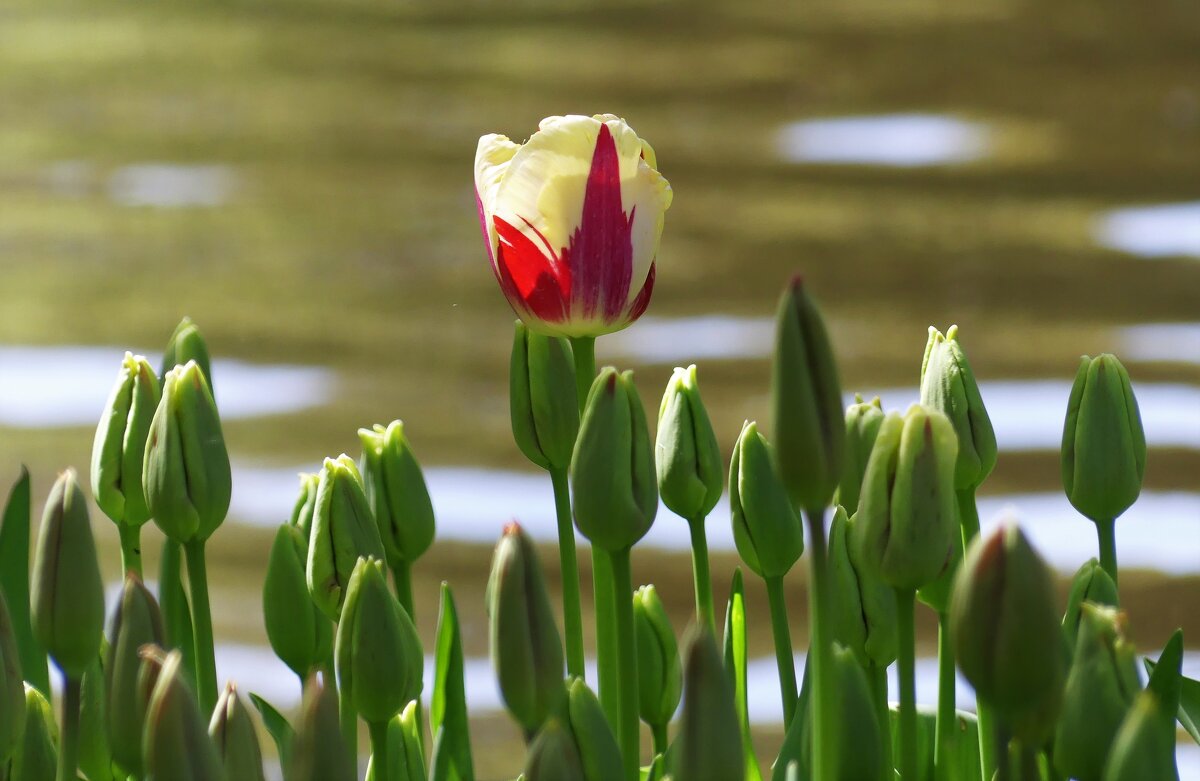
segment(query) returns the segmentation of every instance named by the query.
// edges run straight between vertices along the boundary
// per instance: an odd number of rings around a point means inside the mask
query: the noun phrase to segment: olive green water
[[[798,269],[806,275],[830,319],[847,389],[915,384],[927,325],[959,323],[978,375],[986,379],[1070,378],[1080,353],[1114,349],[1114,329],[1133,324],[1200,321],[1200,258],[1147,259],[1100,248],[1090,235],[1095,218],[1111,208],[1200,198],[1200,5],[1182,0],[1138,3],[896,0],[812,0],[802,3],[425,4],[387,0],[287,0],[139,3],[121,1],[1,0],[0,5],[0,344],[159,345],[182,313],[197,319],[221,357],[330,366],[338,375],[338,403],[305,413],[229,423],[226,437],[236,458],[286,466],[357,448],[356,427],[401,416],[425,463],[524,467],[508,433],[506,372],[511,318],[480,248],[470,176],[475,141],[485,131],[523,138],[549,113],[614,111],[652,142],[675,192],[661,248],[652,316],[770,315],[780,284]],[[776,138],[784,124],[807,117],[917,112],[954,115],[989,127],[990,153],[962,165],[903,168],[790,164],[780,158]],[[269,534],[230,525],[212,543],[218,634],[242,642],[262,639],[257,593]],[[216,206],[123,206],[106,185],[124,166],[149,162],[225,166],[233,185]],[[1147,647],[1160,646],[1171,626],[1186,624],[1191,648],[1200,643],[1200,578],[1145,573],[1123,580],[1136,637]],[[728,449],[743,418],[766,417],[767,363],[756,359],[709,361],[700,368],[714,423]],[[487,653],[481,597],[487,550],[441,544],[419,568],[418,597],[432,600],[441,577],[457,586],[470,656]],[[39,498],[62,465],[87,465],[90,428],[0,429],[0,475],[29,462]],[[1055,456],[1005,453],[988,491],[1058,491]],[[1153,449],[1147,472],[1148,489],[1194,492],[1200,484],[1200,450]],[[482,778],[514,775],[511,726],[497,717],[476,724]],[[691,600],[686,558],[646,554],[635,562],[667,592],[682,628]],[[1200,358],[1138,363],[1130,365],[1135,381],[1200,382]],[[654,406],[670,366],[633,364],[646,402]],[[430,641],[435,609],[430,601],[419,618]],[[732,557],[716,565],[717,583],[727,583]],[[753,654],[771,653],[763,626]],[[116,536],[98,522],[110,555]],[[793,605],[804,605],[799,572]]]

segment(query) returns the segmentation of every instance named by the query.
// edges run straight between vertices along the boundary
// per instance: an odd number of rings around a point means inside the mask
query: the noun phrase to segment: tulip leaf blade
[[[275,743],[281,766],[285,770],[291,766],[290,760],[295,737],[295,731],[288,721],[278,710],[262,697],[252,692],[248,696],[262,718],[263,724]]]
[[[956,710],[957,723],[948,756],[949,766],[944,778],[961,779],[978,777],[980,765],[977,722],[974,714]],[[938,776],[935,772],[936,708],[917,706],[918,757],[918,781],[934,781]],[[893,757],[899,757],[899,712],[894,704],[890,709],[891,730],[893,742]]]
[[[811,693],[812,689],[810,660],[812,654],[806,653],[803,674],[794,718],[785,735],[782,746],[773,766],[771,781],[787,781],[789,766],[794,765],[798,768],[800,777],[807,778],[811,773]]]
[[[30,580],[31,500],[30,477],[28,470],[22,465],[19,476],[9,494],[0,523],[0,589],[7,603],[17,644],[24,679],[49,699],[51,692],[46,654],[33,632],[30,608]]]
[[[435,651],[435,676],[430,708],[430,726],[434,741],[430,777],[431,781],[474,781],[473,761],[470,746],[464,676],[464,660],[461,633],[455,604],[450,586],[443,581],[441,588],[441,600]]]
[[[1178,693],[1178,706],[1177,717],[1180,724],[1196,743],[1200,743],[1200,682],[1183,676],[1179,673],[1182,657],[1182,633],[1177,631],[1170,640],[1157,661],[1145,657],[1144,664],[1150,677],[1149,687],[1154,689],[1168,705],[1173,689]]]
[[[726,612],[723,648],[724,664],[732,681],[745,761],[745,781],[762,781],[762,775],[753,750],[748,713],[748,696],[747,669],[748,661],[744,586],[741,568],[737,567],[734,573]]]

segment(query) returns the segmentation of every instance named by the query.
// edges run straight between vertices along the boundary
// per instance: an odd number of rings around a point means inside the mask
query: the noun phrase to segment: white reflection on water
[[[124,351],[109,347],[71,346],[0,346],[0,425],[18,428],[44,428],[78,426],[95,426],[117,376]],[[260,365],[231,360],[215,360],[212,367],[223,420],[293,412],[325,404],[334,395],[335,375],[325,368],[288,365]],[[152,366],[158,367],[160,356],[145,352]]]
[[[1200,323],[1155,323],[1123,327],[1119,331],[1120,348],[1118,355],[1139,361],[1190,364],[1200,364]]]
[[[913,113],[887,115],[855,116],[802,120],[786,125],[779,134],[778,144],[781,155],[786,161],[800,163],[864,165],[898,167],[916,167],[966,163],[983,158],[991,148],[991,133],[987,125],[944,115]]]
[[[1185,256],[1200,257],[1200,201],[1123,208],[1109,211],[1097,219],[1093,227],[1093,236],[1096,242],[1105,247],[1134,255],[1150,258]]]
[[[172,208],[219,206],[227,201],[236,187],[237,178],[232,168],[225,165],[192,165],[154,162],[128,165],[114,171],[108,181],[108,194],[113,201],[122,206]]]
[[[716,314],[682,318],[641,317],[635,327],[607,335],[597,346],[602,357],[608,354],[635,359],[644,363],[663,364],[690,363],[703,360],[760,358],[770,355],[774,336],[774,322],[771,318],[749,317]]]
[[[495,542],[505,521],[516,518],[537,540],[556,540],[557,528],[550,482],[543,474],[458,467],[435,467],[424,470],[437,516],[439,540],[484,543]],[[1117,526],[1117,552],[1123,567],[1157,570],[1173,574],[1200,573],[1200,493],[1144,492],[1136,504],[1121,518]],[[979,507],[985,530],[1006,515],[1015,516],[1049,562],[1063,572],[1073,572],[1083,561],[1097,555],[1095,536],[1090,522],[1078,515],[1060,492],[979,498]],[[298,489],[297,469],[266,468],[235,464],[231,518],[256,525],[275,526],[287,520]],[[689,551],[690,541],[687,524],[661,506],[655,523],[640,545],[666,550]],[[734,550],[727,498],[723,497],[707,523],[709,546],[714,550]]]

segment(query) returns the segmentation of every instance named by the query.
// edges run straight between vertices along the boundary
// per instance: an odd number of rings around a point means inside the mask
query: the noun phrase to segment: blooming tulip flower
[[[597,336],[623,329],[638,318],[648,306],[655,277],[654,266],[665,215],[673,197],[670,185],[657,171],[654,150],[621,119],[612,115],[547,117],[524,145],[490,133],[480,138],[475,161],[475,181],[478,212],[490,262],[504,294],[517,315],[536,331],[567,337]]]

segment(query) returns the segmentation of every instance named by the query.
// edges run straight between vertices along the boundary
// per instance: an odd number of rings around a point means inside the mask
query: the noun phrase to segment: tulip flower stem
[[[832,653],[831,616],[825,521],[823,509],[804,511],[810,535],[810,643],[812,664],[813,700],[813,781],[832,781],[837,775],[832,763],[836,760],[837,729],[835,680]]]
[[[204,545],[204,541],[194,540],[183,545],[187,562],[189,588],[193,613],[193,626],[196,654],[196,677],[197,693],[202,713],[211,714],[217,702],[217,685],[213,634]]]
[[[976,707],[978,738],[981,767],[981,778],[985,781],[992,779],[996,770],[995,744],[991,732],[992,718],[990,705],[977,701]],[[964,489],[957,492],[957,501],[959,512],[961,537],[964,552],[969,549],[971,542],[979,535],[980,525],[974,489]]]
[[[1118,571],[1115,538],[1115,519],[1103,519],[1095,521],[1098,536],[1100,559],[1101,566],[1112,579],[1114,585],[1118,585]]]
[[[915,686],[915,636],[914,619],[915,593],[912,589],[904,590],[897,589],[896,594],[898,641],[899,717],[900,778],[904,781],[918,779],[917,770],[918,766],[917,755],[918,746]]]
[[[391,566],[395,590],[399,602],[408,614],[410,619],[415,623],[415,605],[412,587],[412,580],[411,563],[402,558],[395,558]]]
[[[881,759],[882,781],[894,781],[894,771],[891,740],[886,736],[890,735],[890,712],[888,696],[888,686],[887,667],[871,663],[868,668],[868,679],[871,687],[874,706],[881,733],[886,737],[881,743]]]
[[[122,564],[122,569],[124,573],[132,572],[137,575],[139,579],[143,579],[143,570],[140,538],[141,526],[121,523],[118,526],[121,550]]]
[[[608,554],[611,564],[613,594],[615,605],[617,649],[618,653],[618,673],[620,684],[620,700],[618,742],[620,746],[627,781],[638,781],[640,773],[640,722],[638,710],[638,691],[636,641],[633,606],[633,596],[630,547]]]
[[[577,398],[580,411],[583,411],[592,384],[596,375],[595,346],[595,337],[582,336],[570,338],[575,368]]]
[[[550,469],[556,508],[563,601],[565,641],[568,673],[571,677],[585,678],[585,665],[583,645],[580,582],[568,483],[568,473],[566,467]]]
[[[378,722],[372,722],[368,723],[371,744],[373,777],[374,781],[390,781],[388,761],[388,724],[385,720]]]
[[[668,734],[668,725],[665,723],[651,726],[653,741],[653,749],[655,756],[661,755],[665,755],[669,745]]]
[[[953,647],[950,637],[948,612],[939,612],[938,617],[938,695],[936,717],[935,748],[935,778],[939,781],[954,781],[950,778],[951,746],[956,730],[956,695],[955,663]]]
[[[63,710],[61,739],[57,771],[57,781],[76,781],[77,775],[80,722],[81,694],[81,680],[64,676],[64,690],[62,704]]]
[[[594,606],[596,629],[598,681],[598,695],[602,709],[615,735],[617,735],[620,715],[621,684],[617,659],[616,608],[614,597],[611,557],[597,546],[592,546]]]
[[[339,687],[337,692],[339,707],[339,716],[343,742],[353,765],[357,768],[358,746],[358,734],[357,715],[350,696],[344,687]]]
[[[696,606],[698,624],[708,624],[715,637],[716,630],[712,587],[704,516],[689,520]]]
[[[790,726],[795,714],[798,696],[794,657],[784,593],[782,577],[765,578],[779,678],[784,718],[785,730]]]

